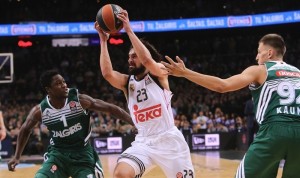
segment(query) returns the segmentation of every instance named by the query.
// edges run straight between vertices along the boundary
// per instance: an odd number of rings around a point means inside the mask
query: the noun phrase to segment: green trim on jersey
[[[88,112],[81,107],[78,97],[78,90],[74,88],[69,88],[68,96],[64,107],[60,109],[53,108],[49,102],[48,96],[46,96],[44,100],[40,103],[40,107],[42,114],[42,123],[47,126],[51,136],[50,143],[52,147],[56,148],[72,150],[76,150],[81,148],[85,146],[88,142],[90,135],[91,130],[90,127],[90,116]]]
[[[258,87],[251,84],[249,87],[254,101],[254,107],[258,124],[263,124],[273,122],[300,122],[300,71],[299,69],[284,62],[280,61],[271,61],[264,63],[267,71],[267,78],[264,84]]]

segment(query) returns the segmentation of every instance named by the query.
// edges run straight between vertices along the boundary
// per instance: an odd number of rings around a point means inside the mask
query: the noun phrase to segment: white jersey
[[[138,136],[143,136],[141,137],[156,135],[165,132],[170,129],[174,127],[174,120],[171,105],[172,92],[168,90],[164,89],[158,85],[158,81],[153,77],[148,74],[141,80],[137,81],[133,75],[130,76],[128,83],[128,93],[127,98],[128,102],[128,106],[131,115],[138,130]]]
[[[132,76],[129,77],[128,86],[128,93],[127,97],[130,113],[138,130],[138,134],[135,138],[135,142],[132,142],[131,147],[127,148],[120,156],[117,163],[124,162],[129,165],[135,170],[135,177],[142,177],[144,173],[148,172],[154,166],[159,166],[167,178],[176,177],[182,177],[191,178],[195,177],[194,169],[192,164],[189,147],[182,134],[175,125],[171,105],[172,92],[162,88],[156,77],[147,74],[142,80],[138,81]]]

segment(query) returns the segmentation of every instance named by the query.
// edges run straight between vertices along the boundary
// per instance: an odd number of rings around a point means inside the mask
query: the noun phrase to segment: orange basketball
[[[117,18],[117,14],[121,12],[122,8],[119,6],[115,4],[107,4],[101,8],[100,9],[97,14],[96,17],[96,19],[99,25],[102,30],[108,33],[116,33],[120,31],[123,27],[123,25],[122,21]]]

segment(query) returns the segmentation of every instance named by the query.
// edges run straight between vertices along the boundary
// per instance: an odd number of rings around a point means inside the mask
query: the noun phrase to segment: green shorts
[[[41,167],[36,174],[35,178],[43,177],[56,178],[70,178],[68,177],[77,178],[100,178],[104,177],[101,163],[97,153],[94,150],[91,145],[87,145],[86,147],[80,150],[74,150],[70,151],[62,150],[55,149],[50,147],[44,157],[45,158],[44,162]]]
[[[236,178],[276,178],[280,162],[283,158],[285,161],[282,178],[296,178],[300,176],[300,170],[299,166],[300,154],[299,155],[300,147],[300,128],[299,123],[292,124],[282,123],[270,123],[272,124],[261,125],[256,137],[241,162],[236,174]]]

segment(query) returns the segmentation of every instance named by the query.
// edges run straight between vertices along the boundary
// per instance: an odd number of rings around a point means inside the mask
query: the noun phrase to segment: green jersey
[[[50,145],[55,148],[63,149],[76,150],[84,147],[88,142],[90,135],[91,130],[90,127],[90,116],[88,112],[81,107],[78,97],[78,93],[77,89],[69,88],[68,96],[66,100],[65,105],[61,109],[57,109],[51,106],[48,95],[40,104],[40,108],[42,113],[42,123],[47,126],[51,137],[50,141]]]
[[[300,71],[299,69],[284,62],[280,61],[272,61],[264,63],[267,71],[267,77],[265,82],[260,86],[255,86],[255,84],[251,84],[249,87],[251,91],[253,97],[254,103],[254,108],[256,115],[257,123],[262,124],[273,122],[300,122]]]

